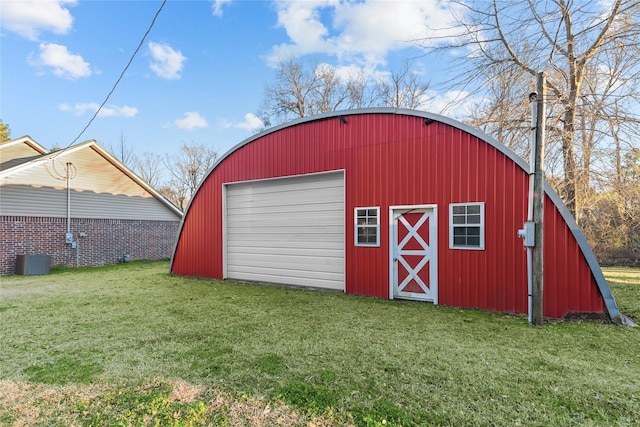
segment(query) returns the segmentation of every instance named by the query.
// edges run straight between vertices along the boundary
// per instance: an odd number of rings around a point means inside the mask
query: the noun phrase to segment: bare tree
[[[302,63],[289,59],[289,60],[279,60],[275,81],[272,85],[268,85],[265,89],[265,93],[260,115],[264,123],[268,126],[274,122],[279,123],[294,117],[304,117],[311,114],[311,94],[316,88],[319,83],[316,74],[307,70]]]
[[[351,75],[346,83],[349,94],[347,102],[346,109],[356,109],[373,107],[379,105],[379,89],[375,84],[371,84],[368,78],[363,73],[359,73],[355,75]]]
[[[482,129],[485,133],[490,134],[524,158],[528,158],[530,149],[528,142],[530,131],[530,116],[528,108],[528,96],[523,96],[530,87],[515,84],[512,82],[526,82],[526,75],[523,80],[523,72],[519,69],[504,66],[501,71],[497,73],[494,79],[489,79],[484,87],[485,95],[481,103],[476,105],[469,118],[469,125]]]
[[[621,163],[620,176],[620,181],[615,188],[608,188],[592,198],[584,210],[584,222],[585,234],[591,245],[596,255],[602,263],[609,265],[619,265],[640,266],[640,149],[635,149],[626,153]]]
[[[110,150],[121,163],[132,169],[134,169],[137,163],[137,159],[132,147],[127,144],[126,139],[123,133],[121,131],[119,144],[114,150],[114,146],[110,146]]]
[[[378,106],[389,106],[412,109],[421,107],[426,101],[428,86],[412,68],[410,62],[406,61],[401,69],[391,71],[388,79],[375,80],[361,73],[343,75],[334,68],[326,64],[314,65],[289,59],[279,62],[275,82],[265,88],[265,93],[260,115],[266,125],[280,123],[287,120],[331,111]]]
[[[327,64],[319,64],[314,71],[318,83],[315,88],[311,93],[312,102],[311,105],[311,112],[314,114],[323,113],[337,110],[344,105],[351,94],[349,90],[348,84],[342,81],[337,74],[335,69]]]
[[[162,173],[163,157],[157,153],[147,152],[143,152],[137,159],[136,171],[144,181],[153,187],[157,187],[161,184]]]
[[[171,175],[168,186],[171,191],[165,191],[165,196],[183,211],[186,208],[187,204],[195,192],[206,175],[217,159],[218,155],[216,151],[211,149],[203,144],[193,144],[191,145],[183,144],[180,149],[179,154],[173,157],[165,156],[165,164]]]
[[[290,59],[278,61],[275,83],[266,87],[260,115],[265,124],[280,123],[295,118],[303,117],[348,107],[354,104],[352,97],[357,95],[349,79],[345,80],[341,79],[334,68],[326,64],[315,65]]]
[[[163,185],[157,188],[157,191],[164,197],[172,203],[183,211],[186,209],[180,206],[180,201],[184,199],[184,196],[178,194],[178,192],[174,188],[167,184],[168,185]]]
[[[501,78],[505,73],[514,76],[516,80],[502,82],[505,86],[498,93],[503,96],[513,88],[526,86],[524,76],[528,75],[532,85],[537,71],[546,69],[549,96],[548,139],[551,146],[557,143],[561,151],[563,177],[560,190],[566,204],[577,219],[583,195],[587,194],[594,143],[599,140],[595,124],[601,123],[606,116],[595,116],[587,99],[589,90],[594,90],[596,86],[589,88],[589,82],[601,69],[602,60],[608,55],[632,58],[637,57],[640,44],[640,6],[636,0],[614,0],[610,2],[558,0],[512,0],[506,1],[456,2],[467,13],[458,17],[463,33],[459,41],[448,43],[444,49],[466,49],[468,54],[461,58],[459,71],[451,81],[457,88],[475,86],[470,93],[490,99],[494,106],[501,105],[502,112],[493,110],[499,116],[510,108],[486,91],[485,84]],[[630,81],[638,74],[638,63],[615,68],[615,78],[622,86],[614,85],[606,98],[610,102],[612,98],[621,96],[622,90],[632,90],[637,97],[638,88],[621,82]],[[517,136],[506,136],[513,122],[505,117],[498,119],[487,114],[487,123],[499,127],[499,134],[514,141]],[[617,112],[628,117],[638,117],[629,105],[623,112],[621,103]],[[521,91],[524,98],[528,91]]]
[[[391,70],[390,77],[386,80],[380,80],[376,86],[376,89],[379,95],[377,99],[381,105],[398,108],[417,109],[423,106],[427,100],[427,92],[429,88],[429,84],[421,80],[420,76],[413,70],[409,61],[404,61],[402,68]]]

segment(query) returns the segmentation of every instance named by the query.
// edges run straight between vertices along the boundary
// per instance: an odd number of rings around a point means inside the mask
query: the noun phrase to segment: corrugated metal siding
[[[234,151],[216,167],[202,185],[185,216],[180,238],[173,257],[172,272],[179,274],[222,278],[222,246],[221,191],[222,183],[344,169],[346,189],[346,292],[389,298],[389,262],[388,207],[392,205],[436,204],[439,208],[438,224],[439,304],[524,313],[527,309],[526,255],[521,239],[517,238],[517,230],[523,226],[527,210],[528,176],[512,159],[486,142],[456,127],[437,122],[425,125],[424,118],[398,114],[357,114],[346,116],[348,123],[343,125],[337,117],[301,123],[266,134]],[[603,311],[603,305],[587,265],[570,232],[566,231],[555,250],[546,250],[546,260],[555,267],[545,266],[545,301],[554,299],[545,306],[545,315],[559,317],[569,311]],[[448,242],[449,231],[448,204],[460,202],[485,202],[485,251],[450,250]],[[381,206],[381,243],[379,248],[353,246],[353,208],[359,206]],[[548,219],[559,227],[564,221],[548,201]],[[545,239],[552,241],[553,231],[546,229]]]
[[[550,317],[559,318],[570,312],[594,312],[599,313],[604,311],[604,303],[587,262],[574,237],[567,225],[550,199],[546,196],[544,214],[544,279],[543,304],[545,315]]]

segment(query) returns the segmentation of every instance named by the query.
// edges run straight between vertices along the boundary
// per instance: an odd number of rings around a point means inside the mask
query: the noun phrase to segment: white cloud
[[[150,65],[151,70],[159,77],[172,80],[181,78],[180,73],[184,67],[184,63],[187,58],[179,51],[175,50],[167,44],[163,43],[148,42],[148,46],[153,59]]]
[[[134,107],[130,107],[126,105],[120,107],[111,105],[107,107],[103,107],[98,115],[100,117],[132,117],[138,114],[138,109]]]
[[[251,132],[255,132],[263,128],[264,124],[262,120],[253,113],[247,113],[244,117],[244,121],[240,122],[233,122],[227,119],[223,118],[218,119],[217,124],[218,128],[223,129],[232,129],[232,128],[245,130]]]
[[[72,106],[68,104],[64,103],[59,105],[59,109],[64,112],[70,112],[76,115],[84,115],[88,111],[94,113],[98,108],[100,104],[94,103],[84,103],[76,104]]]
[[[261,119],[255,115],[251,113],[247,113],[244,117],[244,121],[234,124],[235,128],[243,129],[251,132],[255,131],[263,127],[264,125]]]
[[[278,14],[278,26],[286,30],[290,42],[273,47],[270,59],[296,57],[309,54],[325,54],[337,57],[340,60],[355,62],[361,66],[370,70],[386,63],[386,56],[392,51],[399,50],[409,47],[417,40],[428,40],[438,28],[438,36],[451,35],[452,32],[447,33],[442,29],[449,26],[453,19],[451,3],[440,0],[400,1],[380,1],[370,0],[354,2],[339,0],[315,0],[311,1],[281,1],[276,3]]]
[[[120,106],[110,105],[102,108],[97,117],[134,117],[138,112],[138,108],[127,106]],[[71,106],[68,104],[64,103],[59,105],[60,111],[69,112],[81,116],[88,112],[93,114],[99,109],[99,104],[95,103],[78,103]]]
[[[333,68],[336,74],[341,80],[346,81],[360,77],[363,77],[369,75],[368,72],[370,70],[366,70],[359,66],[354,64],[344,65],[333,67],[328,64],[323,63],[318,66],[329,66]]]
[[[14,32],[24,37],[36,41],[41,31],[50,31],[56,34],[67,34],[72,27],[73,18],[65,5],[74,5],[78,2],[74,0],[22,0],[18,1],[0,1],[0,18],[1,26],[6,29]]]
[[[79,55],[73,54],[69,52],[66,46],[53,43],[42,43],[39,45],[40,51],[38,55],[35,59],[32,53],[29,58],[29,62],[32,66],[41,67],[47,67],[51,68],[53,73],[57,76],[73,80],[83,77],[87,77],[91,75],[90,65]]]
[[[273,56],[282,58],[293,57],[311,53],[326,52],[333,50],[334,46],[327,38],[329,34],[329,30],[321,20],[320,13],[323,8],[329,7],[329,1],[323,0],[316,1],[293,2],[280,2],[276,3],[278,10],[278,26],[284,28],[291,42],[274,48]]]
[[[213,0],[212,3],[212,7],[213,15],[216,16],[221,17],[223,13],[222,12],[223,6],[231,3],[233,1],[231,0]]]
[[[197,128],[205,128],[209,126],[206,119],[196,112],[186,112],[184,118],[175,120],[174,123],[178,128],[186,130],[193,130]]]

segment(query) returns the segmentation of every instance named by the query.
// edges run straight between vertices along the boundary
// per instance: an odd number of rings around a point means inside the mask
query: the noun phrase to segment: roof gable
[[[48,150],[39,144],[28,136],[25,136],[20,138],[0,143],[0,172],[13,167],[28,162],[48,153]]]
[[[94,140],[90,140],[62,150],[34,156],[21,162],[16,162],[5,169],[0,170],[0,185],[5,185],[41,187],[60,189],[66,188],[67,174],[68,170],[70,188],[75,191],[89,191],[98,194],[107,194],[115,196],[121,196],[147,198],[155,198],[178,217],[182,216],[182,212],[153,188],[145,182],[126,166],[110,154]]]

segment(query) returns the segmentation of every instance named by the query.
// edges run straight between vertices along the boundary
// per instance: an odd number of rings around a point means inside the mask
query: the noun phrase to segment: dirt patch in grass
[[[106,391],[107,387],[94,385],[78,387],[70,386],[52,386],[41,384],[31,384],[19,381],[3,380],[0,383],[0,425],[10,425],[14,427],[30,426],[37,425],[46,420],[54,420],[61,425],[82,425],[78,420],[78,415],[73,409],[73,402],[81,400],[92,400]]]
[[[0,425],[18,427],[38,425],[92,426],[133,425],[197,426],[222,425],[230,427],[253,426],[300,426],[319,427],[335,425],[335,421],[298,413],[283,403],[252,397],[233,398],[229,393],[188,383],[182,380],[170,381],[159,379],[136,388],[107,385],[57,386],[9,380],[0,380]]]

